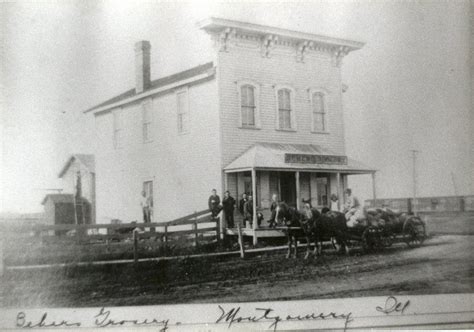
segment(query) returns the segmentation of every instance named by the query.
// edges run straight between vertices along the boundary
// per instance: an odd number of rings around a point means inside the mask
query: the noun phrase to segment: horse
[[[344,213],[329,211],[323,214],[316,209],[311,207],[310,203],[305,203],[303,212],[298,211],[294,208],[290,207],[285,203],[278,204],[275,220],[284,221],[288,228],[287,234],[288,240],[288,249],[287,258],[291,257],[292,246],[295,242],[295,249],[294,258],[297,253],[296,241],[297,237],[305,236],[307,244],[305,259],[309,258],[310,252],[310,244],[312,239],[315,243],[313,254],[317,256],[322,254],[322,243],[324,239],[336,238],[337,243],[341,245],[340,251],[344,248],[348,254],[348,248],[346,242],[347,227]],[[293,229],[299,226],[300,229]]]
[[[349,249],[347,245],[347,239],[348,227],[346,223],[346,219],[344,214],[340,212],[327,210],[323,209],[324,212],[315,217],[313,233],[314,233],[315,243],[314,254],[321,255],[322,253],[322,244],[323,240],[330,239],[334,246],[334,240],[340,247],[338,251],[342,252],[344,249],[347,255],[349,253]],[[309,210],[312,208],[305,203],[305,210]]]
[[[277,204],[275,216],[275,220],[279,223],[284,223],[287,227],[286,231],[288,243],[288,251],[286,257],[287,258],[291,257],[293,245],[294,243],[294,253],[293,257],[297,258],[297,238],[303,237],[306,239],[307,247],[305,259],[309,258],[311,240],[314,240],[313,226],[314,218],[309,218],[303,213],[292,207],[289,207],[284,201]],[[318,211],[314,209],[313,213],[319,215]]]

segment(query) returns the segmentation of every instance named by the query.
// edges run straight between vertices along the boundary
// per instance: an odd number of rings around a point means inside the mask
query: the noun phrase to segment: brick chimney
[[[140,41],[135,44],[135,55],[136,87],[135,89],[137,94],[144,91],[150,87],[150,52],[151,46],[149,41]]]

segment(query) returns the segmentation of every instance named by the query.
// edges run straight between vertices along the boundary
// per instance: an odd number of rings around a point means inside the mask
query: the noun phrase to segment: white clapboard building
[[[212,188],[216,188],[221,196],[227,188],[236,199],[244,192],[255,192],[255,207],[264,211],[269,208],[272,193],[276,193],[281,199],[292,205],[299,206],[302,199],[310,199],[314,206],[321,207],[329,204],[329,195],[335,192],[341,199],[348,175],[375,173],[373,169],[346,157],[344,135],[341,67],[343,57],[363,46],[360,42],[211,17],[197,25],[213,39],[214,55],[208,63],[153,81],[150,76],[151,45],[145,40],[135,44],[136,87],[86,111],[95,117],[96,129],[97,223],[103,223],[115,219],[127,221],[142,220],[140,196],[143,189],[153,198],[153,222],[161,222],[205,209]]]

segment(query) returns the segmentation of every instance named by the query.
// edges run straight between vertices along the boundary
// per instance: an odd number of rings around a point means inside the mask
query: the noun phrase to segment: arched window
[[[313,131],[319,132],[323,132],[327,131],[326,124],[326,114],[325,95],[321,92],[314,92],[312,96],[312,101],[313,123]]]
[[[287,88],[283,88],[278,90],[278,129],[287,130],[291,130],[295,128],[294,118],[293,111],[293,101],[292,90]]]
[[[256,127],[256,110],[257,106],[256,101],[256,91],[255,87],[249,84],[245,84],[240,87],[241,107],[241,123],[242,127]]]

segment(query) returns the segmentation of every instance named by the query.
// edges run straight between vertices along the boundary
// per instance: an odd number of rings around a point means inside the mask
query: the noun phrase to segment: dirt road
[[[418,294],[474,292],[474,264],[472,258],[474,236],[444,235],[428,239],[422,247],[408,250],[405,245],[396,245],[379,253],[371,254],[354,253],[350,256],[340,256],[328,251],[322,258],[304,261],[302,252],[299,259],[285,259],[282,251],[258,255],[245,260],[235,257],[192,259],[143,263],[136,267],[132,265],[116,265],[96,267],[84,267],[22,271],[9,271],[1,281],[0,302],[1,307],[74,306],[100,306],[178,303],[256,301],[347,297],[393,294]]]

